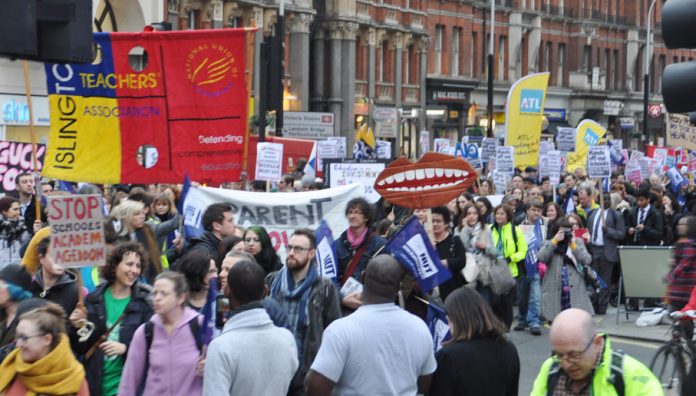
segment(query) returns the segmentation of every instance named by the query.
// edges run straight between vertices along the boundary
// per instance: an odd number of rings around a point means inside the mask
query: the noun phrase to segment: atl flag
[[[528,166],[538,167],[539,147],[541,135],[541,129],[545,99],[549,76],[548,72],[527,75],[514,83],[509,92],[507,102],[505,123],[507,130],[505,141],[505,146],[515,146],[514,165],[522,169]]]
[[[452,277],[452,273],[447,268],[442,265],[438,255],[428,237],[423,227],[414,215],[387,243],[386,247],[401,264],[405,266],[414,277],[423,291],[428,292]]]
[[[331,279],[336,283],[338,269],[336,253],[333,242],[332,232],[325,220],[322,220],[319,226],[315,232],[315,236],[317,243],[316,258],[319,274],[323,277]]]
[[[576,137],[576,148],[574,153],[568,153],[567,160],[567,171],[571,173],[575,171],[577,168],[586,169],[587,156],[589,151],[590,146],[598,145],[604,137],[606,133],[606,129],[599,124],[592,120],[587,119],[580,122],[576,128],[577,132]]]
[[[203,324],[200,328],[200,334],[198,335],[198,339],[203,345],[208,345],[212,339],[215,327],[215,323],[217,288],[217,278],[213,278],[209,280],[209,289],[208,289],[206,302],[203,308]]]
[[[367,124],[363,124],[359,129],[356,135],[353,151],[353,159],[372,159],[376,158],[376,143],[374,134],[371,128],[369,128]]]
[[[93,33],[98,60],[91,64],[45,64],[51,117],[50,140],[43,176],[64,180],[109,184],[126,183],[180,182],[187,171],[194,180],[209,183],[236,180],[240,176],[244,138],[247,121],[248,96],[245,81],[245,29],[217,29],[211,30],[127,33]]]
[[[444,309],[432,303],[429,303],[427,312],[426,323],[430,330],[433,340],[433,347],[435,352],[442,348],[442,343],[451,338],[451,334],[449,328]]]
[[[308,161],[303,171],[305,175],[311,175],[312,177],[316,177],[317,171],[317,161],[316,156],[317,148],[317,144],[318,143],[314,142],[310,156]]]

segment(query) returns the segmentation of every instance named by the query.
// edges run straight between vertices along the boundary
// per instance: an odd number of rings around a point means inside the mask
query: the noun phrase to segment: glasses
[[[17,343],[18,342],[26,342],[30,339],[32,338],[44,336],[46,334],[42,333],[41,334],[37,334],[30,336],[20,335],[16,335],[15,339]]]
[[[568,352],[564,354],[560,354],[552,351],[552,357],[555,361],[560,363],[561,361],[566,360],[572,363],[578,362],[587,351],[590,347],[595,339],[596,335],[595,333],[583,350],[579,352],[575,351],[571,352]]]
[[[258,238],[247,238],[243,240],[245,241],[243,242],[248,243],[256,243],[260,242],[260,239]]]
[[[286,249],[287,252],[291,252],[295,251],[299,253],[311,250],[311,248],[307,248],[293,245],[286,245],[285,249]]]

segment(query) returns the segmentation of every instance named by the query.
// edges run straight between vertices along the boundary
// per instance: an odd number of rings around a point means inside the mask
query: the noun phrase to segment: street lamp
[[[652,0],[651,4],[648,11],[646,23],[647,30],[646,43],[644,74],[644,79],[643,118],[643,127],[648,141],[650,141],[650,137],[648,127],[648,102],[650,79],[650,70],[651,50],[652,43],[651,28],[652,12],[656,2],[656,0]]]
[[[494,44],[495,22],[495,0],[491,0],[490,29],[490,35],[488,57],[488,89],[487,110],[488,114],[487,131],[487,137],[493,137],[493,131],[492,127],[493,123],[493,68]]]

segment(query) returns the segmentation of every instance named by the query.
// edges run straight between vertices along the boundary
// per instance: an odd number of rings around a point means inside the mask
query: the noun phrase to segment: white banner
[[[295,229],[308,228],[314,230],[319,227],[321,220],[325,220],[332,231],[336,233],[335,238],[348,227],[345,211],[346,205],[350,199],[363,196],[364,190],[363,185],[353,184],[346,186],[314,191],[283,193],[252,192],[204,187],[191,187],[184,202],[185,224],[189,233],[192,227],[196,228],[202,233],[201,218],[206,209],[210,204],[222,202],[229,203],[233,211],[235,223],[242,227],[257,225],[262,226],[267,230],[274,248],[284,263],[285,253],[284,247]]]

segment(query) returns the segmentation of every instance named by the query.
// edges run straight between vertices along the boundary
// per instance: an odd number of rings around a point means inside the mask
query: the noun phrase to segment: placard
[[[550,171],[548,158],[548,154],[540,154],[539,159],[539,163],[538,172],[539,178],[541,178],[549,176]]]
[[[512,176],[514,173],[514,148],[509,146],[497,146],[496,149],[496,168],[498,172]]]
[[[419,142],[421,149],[421,155],[429,151],[430,151],[430,135],[429,131],[425,130],[423,130],[419,132]]]
[[[611,178],[611,158],[608,146],[591,146],[589,148],[587,162],[587,171],[589,178],[594,179]]]
[[[364,188],[363,197],[371,203],[375,203],[379,200],[380,196],[374,189],[374,184],[376,179],[386,166],[387,161],[383,160],[371,161],[339,160],[325,160],[325,174],[328,180],[330,188],[345,186],[355,183],[361,184]]]
[[[562,158],[564,158],[563,152],[555,150],[548,152],[547,158],[549,173],[548,175],[552,185],[557,185],[560,183],[560,179],[561,171],[564,168]]]
[[[15,180],[17,175],[24,172],[31,172],[34,170],[32,156],[32,145],[28,143],[0,141],[0,192],[14,191],[16,188]],[[40,172],[44,159],[46,146],[42,144],[37,144],[37,165]]]
[[[375,122],[375,127],[374,131],[376,137],[389,138],[396,138],[398,134],[398,116],[397,109],[393,107],[375,107],[373,111],[373,118]]]
[[[634,163],[630,163],[626,166],[625,171],[626,178],[627,180],[639,185],[642,179],[641,176],[641,172],[640,165],[636,162]]]
[[[257,157],[255,173],[255,179],[259,180],[276,182],[280,180],[282,175],[283,144],[275,143],[262,142],[257,144]]]
[[[564,152],[575,152],[576,134],[576,128],[558,128],[557,131],[556,141],[557,141],[558,150]]]
[[[505,194],[507,187],[506,175],[503,173],[499,173],[497,170],[493,172],[493,181],[496,192],[500,194]]]
[[[319,170],[323,169],[323,161],[326,159],[332,159],[341,158],[338,151],[339,148],[335,141],[331,140],[317,140],[317,165]]]
[[[668,149],[663,147],[659,147],[654,149],[652,158],[655,159],[657,166],[664,166],[666,163],[668,155]]]
[[[103,219],[102,198],[99,194],[93,195],[55,195],[47,196],[48,210],[48,216],[51,232],[49,253],[54,263],[64,268],[70,268],[100,266],[104,265],[106,256]]]
[[[638,161],[640,173],[640,177],[642,181],[643,180],[649,177],[651,173],[650,171],[651,161],[649,158],[640,158]]]
[[[540,144],[540,155],[543,154],[547,153],[550,151],[556,150],[553,142],[547,141],[541,141]]]
[[[673,147],[680,146],[687,149],[696,150],[696,126],[693,126],[690,122],[689,116],[681,114],[670,114],[665,117],[666,127],[667,145]]]
[[[498,142],[496,138],[483,138],[482,142],[481,151],[481,160],[487,161],[495,157],[496,149]]]
[[[391,159],[392,155],[392,146],[390,142],[389,141],[381,140],[377,140],[376,143],[376,148],[377,158],[380,159]]]
[[[439,153],[450,154],[451,154],[450,141],[449,139],[445,138],[437,138],[435,139],[434,140],[434,151]]]
[[[608,141],[608,145],[610,152],[612,164],[617,165],[625,164],[625,162],[622,153],[623,145],[623,141],[620,139],[612,139]]]

